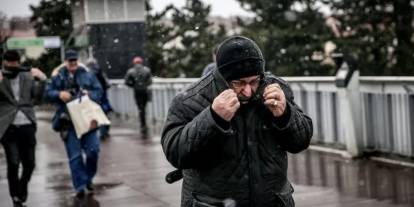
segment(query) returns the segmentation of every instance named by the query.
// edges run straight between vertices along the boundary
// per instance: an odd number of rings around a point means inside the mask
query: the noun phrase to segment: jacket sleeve
[[[134,76],[133,78],[133,73],[130,68],[127,72],[125,77],[124,80],[125,85],[130,86],[128,87],[133,87],[135,83]]]
[[[179,95],[174,98],[168,113],[166,122],[162,133],[161,142],[163,149],[167,159],[174,167],[182,169],[194,168],[198,165],[202,164],[198,158],[201,156],[205,157],[206,154],[213,153],[217,146],[223,138],[223,135],[229,135],[233,133],[231,129],[224,130],[217,125],[213,118],[209,107],[207,107],[195,116],[191,117],[189,114],[193,113],[192,109],[188,106],[184,104]]]
[[[58,85],[59,77],[57,74],[56,76],[52,76],[52,77],[51,81],[47,84],[45,94],[45,99],[50,102],[56,103],[60,103],[62,102],[59,97],[59,93],[60,91]]]
[[[285,94],[286,100],[286,111],[284,115],[279,119],[273,117],[272,124],[273,128],[282,136],[278,136],[280,140],[281,146],[286,150],[291,153],[298,153],[308,148],[313,134],[313,126],[311,118],[304,113],[296,104],[294,100],[293,92],[287,84],[281,84],[283,90]]]

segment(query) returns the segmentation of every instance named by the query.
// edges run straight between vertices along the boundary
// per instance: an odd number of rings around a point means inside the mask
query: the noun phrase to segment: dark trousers
[[[147,91],[143,92],[137,92],[136,90],[135,95],[135,99],[137,106],[139,114],[139,118],[140,122],[141,130],[146,130],[147,127],[146,122],[146,107],[148,100],[148,93]]]
[[[32,174],[35,167],[35,150],[36,140],[35,135],[36,129],[35,125],[26,125],[18,126],[10,125],[1,140],[1,142],[4,148],[7,162],[7,175],[9,187],[9,192],[12,197],[17,197],[24,201],[27,199],[28,185]],[[21,162],[23,168],[21,176],[19,176],[19,168]]]

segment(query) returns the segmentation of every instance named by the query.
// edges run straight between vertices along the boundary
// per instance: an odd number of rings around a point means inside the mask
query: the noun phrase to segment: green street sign
[[[40,38],[11,38],[7,40],[7,47],[10,49],[23,49],[27,47],[43,47],[44,45],[44,40]]]

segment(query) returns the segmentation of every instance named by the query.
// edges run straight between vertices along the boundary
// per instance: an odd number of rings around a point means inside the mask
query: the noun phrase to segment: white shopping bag
[[[95,121],[98,127],[104,125],[110,125],[110,121],[99,105],[93,101],[86,95],[83,96],[67,103],[67,108],[76,132],[77,137],[80,138],[89,131],[93,130],[92,123]]]

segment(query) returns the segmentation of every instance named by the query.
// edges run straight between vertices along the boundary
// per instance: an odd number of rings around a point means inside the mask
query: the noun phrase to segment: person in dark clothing
[[[147,135],[146,112],[146,107],[147,103],[151,98],[151,92],[148,87],[152,84],[152,77],[151,72],[149,68],[143,65],[143,59],[138,56],[133,59],[134,66],[128,70],[125,79],[125,84],[131,88],[132,88],[134,92],[134,96],[138,110],[139,114],[140,125],[142,134]]]
[[[24,206],[28,196],[28,184],[35,166],[35,152],[36,140],[35,136],[36,130],[36,119],[33,104],[39,103],[42,99],[47,76],[37,68],[25,68],[20,65],[20,56],[18,52],[13,50],[5,51],[3,58],[3,67],[0,73],[0,139],[5,151],[7,163],[7,176],[9,187],[9,192],[15,207]],[[20,163],[22,166],[22,173],[19,178],[19,169]]]
[[[99,102],[100,105],[105,114],[107,115],[113,111],[112,107],[109,101],[107,91],[110,87],[110,84],[106,75],[97,62],[94,58],[90,58],[92,59],[89,59],[86,65],[90,70],[90,72],[94,73],[98,80],[103,90],[103,94],[101,99]],[[109,136],[110,125],[105,125],[100,127],[99,132],[99,137],[102,139],[109,137],[110,135]]]
[[[206,206],[267,207],[271,206],[294,207],[294,202],[292,196],[293,188],[287,178],[287,152],[298,153],[308,147],[313,133],[312,120],[295,104],[292,91],[286,82],[280,78],[264,72],[264,58],[258,46],[250,39],[240,36],[235,36],[227,39],[220,45],[217,54],[217,69],[202,78],[174,97],[170,107],[161,137],[161,143],[167,159],[174,167],[182,170],[183,177],[181,207]]]

